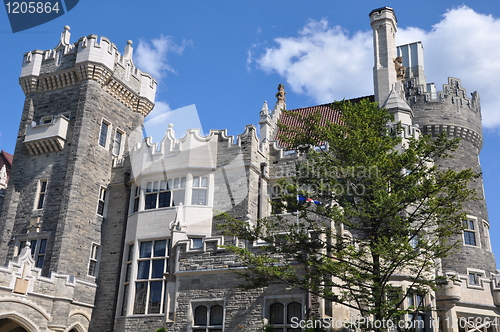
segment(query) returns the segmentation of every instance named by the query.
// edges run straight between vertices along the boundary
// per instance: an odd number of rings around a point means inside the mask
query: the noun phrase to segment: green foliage
[[[271,325],[264,325],[261,330],[261,332],[274,332],[274,327]]]
[[[155,332],[166,332],[166,330],[163,326],[162,328],[157,329]]]
[[[403,139],[402,126],[396,123],[388,130],[387,124],[393,121],[391,114],[366,100],[356,104],[345,101],[333,103],[332,107],[340,113],[340,123],[333,123],[323,120],[319,112],[308,116],[293,113],[303,125],[299,128],[281,127],[283,135],[279,140],[300,151],[294,178],[278,182],[283,190],[283,203],[276,203],[278,208],[297,209],[296,215],[284,216],[278,215],[263,219],[252,225],[224,214],[219,216],[224,234],[248,240],[266,242],[257,250],[227,246],[239,256],[248,269],[240,274],[248,281],[241,287],[249,288],[266,286],[271,282],[279,282],[300,288],[325,299],[358,310],[362,316],[381,320],[399,317],[404,312],[400,308],[405,296],[390,280],[396,275],[403,275],[412,282],[409,292],[424,294],[443,281],[435,275],[435,261],[448,255],[456,243],[452,236],[461,233],[465,216],[461,204],[475,198],[475,191],[468,189],[468,183],[479,176],[470,170],[458,171],[436,169],[432,160],[450,158],[449,153],[457,148],[459,140],[449,140],[442,136],[433,139],[423,136]],[[298,202],[297,195],[320,201],[322,205]],[[310,148],[317,145],[329,148]]]

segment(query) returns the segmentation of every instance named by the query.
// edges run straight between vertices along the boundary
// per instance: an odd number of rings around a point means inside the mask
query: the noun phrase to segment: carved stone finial
[[[404,80],[404,79],[406,75],[406,68],[403,64],[403,60],[401,56],[399,56],[394,59],[395,67],[397,78],[399,80]]]
[[[278,93],[276,93],[277,102],[280,103],[284,103],[286,99],[285,97],[286,93],[283,84],[279,84],[278,87]]]

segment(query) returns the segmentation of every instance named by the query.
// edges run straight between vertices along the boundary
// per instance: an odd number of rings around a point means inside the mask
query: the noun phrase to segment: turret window
[[[107,143],[107,139],[108,135],[109,124],[103,121],[102,121],[100,130],[99,141],[99,145],[105,148],[106,148]]]
[[[39,180],[37,190],[37,195],[35,205],[36,209],[42,209],[44,206],[46,196],[47,186],[48,181],[46,180]]]
[[[478,245],[477,238],[477,227],[476,220],[471,218],[470,218],[464,221],[464,232],[463,230],[464,243],[465,245],[476,246]]]

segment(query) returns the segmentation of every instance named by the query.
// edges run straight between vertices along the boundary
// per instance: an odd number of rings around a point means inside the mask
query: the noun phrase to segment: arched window
[[[294,323],[298,323],[302,318],[302,307],[301,303],[297,302],[274,302],[269,305],[268,310],[268,314],[267,316],[269,325],[273,326],[275,332],[297,332],[302,330],[299,328],[293,328]]]
[[[193,311],[194,316],[193,323],[193,332],[222,332],[222,330],[224,319],[224,311],[222,306],[217,304],[213,305],[208,305],[203,304],[199,305],[196,305]]]

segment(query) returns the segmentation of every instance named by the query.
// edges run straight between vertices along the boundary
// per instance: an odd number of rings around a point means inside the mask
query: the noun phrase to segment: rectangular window
[[[482,278],[482,273],[472,273],[472,272],[468,274],[469,278],[469,285],[474,285],[479,286],[481,285],[480,280],[481,276]]]
[[[150,182],[147,183],[147,184],[144,202],[145,204],[144,209],[154,209],[175,206],[184,203],[185,189],[186,177],[172,179]]]
[[[122,316],[126,316],[127,312],[127,306],[129,294],[130,285],[131,277],[132,262],[134,258],[134,244],[129,244],[128,247],[127,255],[125,265],[125,275],[123,289],[123,293],[121,313]]]
[[[47,180],[39,180],[38,185],[36,201],[35,207],[36,205],[36,209],[42,209],[44,205],[46,196],[47,184]]]
[[[192,243],[191,248],[195,248],[193,249],[199,248],[203,248],[203,238],[199,237],[189,237]]]
[[[103,121],[102,120],[101,125],[99,139],[99,145],[105,148],[107,143],[107,139],[108,131],[109,124]]]
[[[464,221],[464,228],[465,228],[463,232],[464,236],[464,244],[473,246],[477,246],[476,232],[477,232],[475,225],[475,220],[474,220],[469,219]]]
[[[194,205],[207,205],[207,198],[208,178],[206,177],[201,177],[195,176],[194,178],[193,176],[192,193],[192,200],[191,204]]]
[[[98,255],[99,249],[99,245],[93,243],[91,247],[91,251],[90,255],[88,271],[88,275],[95,277],[97,276]]]
[[[139,187],[135,187],[134,192],[134,193],[133,211],[132,212],[134,213],[138,211],[139,210],[140,196],[141,188]]]
[[[113,155],[117,156],[121,154],[121,150],[123,133],[117,130],[116,129],[113,143]]]
[[[134,309],[134,314],[156,314],[163,313],[163,303],[165,296],[165,285],[164,274],[168,272],[169,240],[164,238],[163,240],[147,241],[141,242],[139,248],[139,255],[137,267],[137,272],[135,288]]]
[[[35,266],[39,268],[42,268],[44,263],[45,255],[47,247],[47,239],[32,239],[34,240],[30,240],[30,244],[31,254],[35,262]],[[20,248],[24,248],[26,244],[26,241],[22,241],[20,244]]]
[[[104,216],[105,210],[106,201],[107,197],[107,192],[106,188],[102,187],[100,187],[99,197],[98,202],[97,214],[101,216]]]

